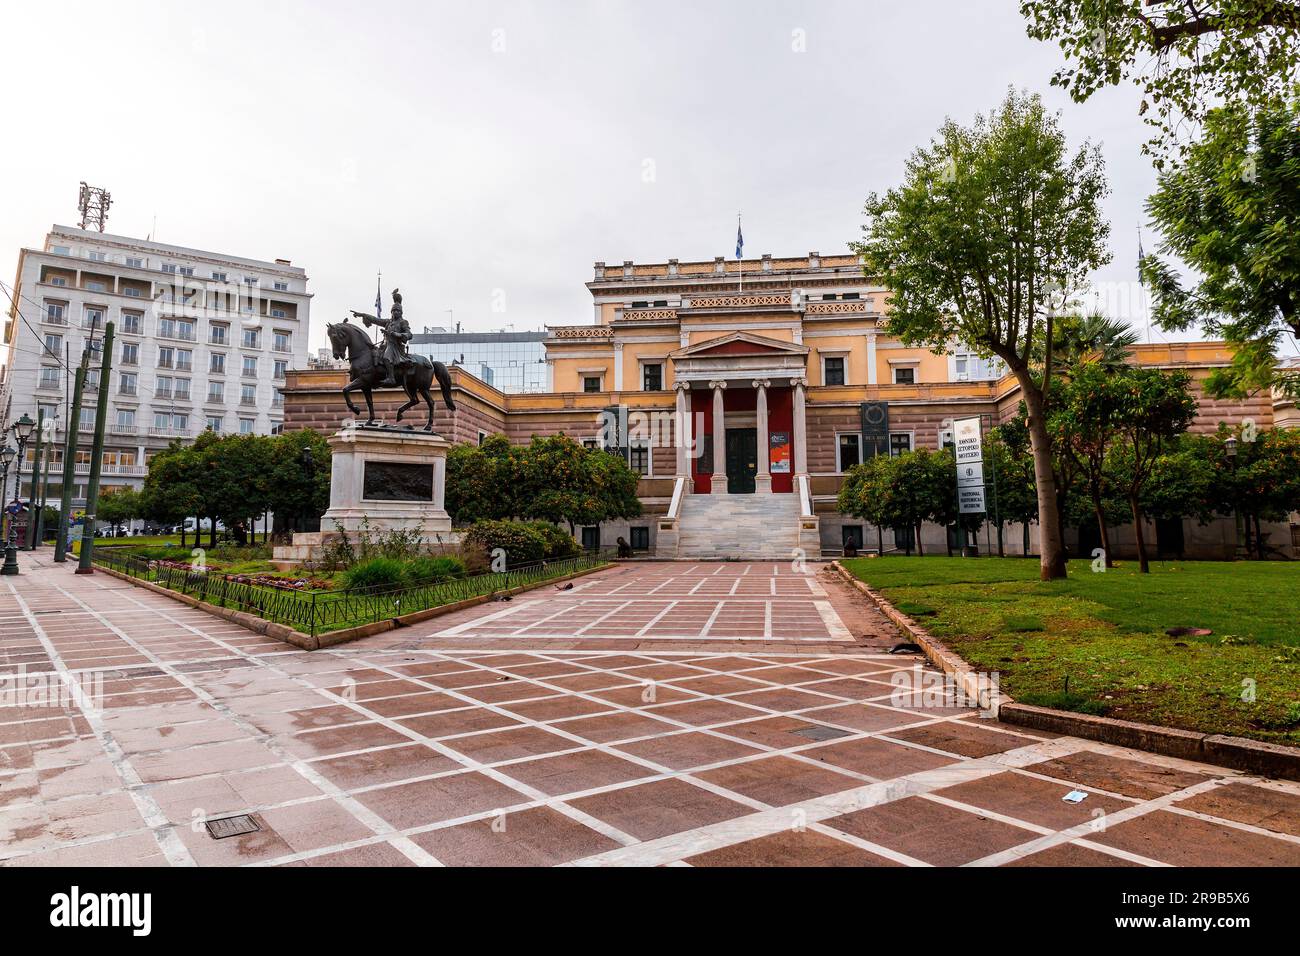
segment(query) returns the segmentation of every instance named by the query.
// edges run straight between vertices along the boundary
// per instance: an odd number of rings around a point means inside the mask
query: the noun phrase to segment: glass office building
[[[414,335],[409,344],[411,352],[427,356],[448,366],[459,365],[486,383],[505,393],[549,392],[548,370],[543,343],[547,336],[547,331],[450,332],[443,329],[429,329]]]

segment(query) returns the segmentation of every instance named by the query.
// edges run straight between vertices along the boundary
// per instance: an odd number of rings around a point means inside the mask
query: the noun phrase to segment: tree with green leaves
[[[878,455],[852,468],[847,476],[838,500],[839,510],[880,526],[909,531],[920,555],[925,555],[920,531],[926,521],[949,524],[956,509],[955,468],[951,452],[934,452],[922,449],[893,456]],[[911,549],[910,541],[906,546],[909,556]]]
[[[478,520],[513,519],[523,515],[534,490],[528,483],[525,466],[526,448],[512,444],[504,435],[497,434],[486,437],[480,445],[464,443],[454,445],[448,451],[445,486],[445,508],[457,523],[471,523]]]
[[[1153,138],[1143,148],[1161,164],[1170,153],[1178,154],[1214,105],[1226,102],[1242,103],[1252,108],[1277,102],[1289,95],[1300,65],[1300,4],[1291,0],[1022,0],[1020,6],[1032,38],[1058,43],[1070,64],[1057,72],[1051,83],[1068,91],[1075,101],[1084,102],[1100,89],[1131,81],[1141,89],[1140,115],[1154,128]]]
[[[522,462],[523,486],[535,490],[523,505],[523,517],[566,523],[573,534],[577,525],[598,525],[608,520],[635,517],[642,512],[636,489],[639,477],[620,456],[604,450],[586,448],[565,434],[544,437],[534,436],[532,442],[524,449]]]
[[[1300,429],[1259,429],[1243,426],[1232,428],[1221,425],[1217,434],[1207,441],[1204,447],[1211,460],[1215,480],[1211,493],[1216,509],[1223,514],[1238,514],[1244,533],[1243,546],[1246,552],[1262,559],[1268,557],[1269,549],[1263,526],[1264,521],[1285,521],[1292,512],[1300,511]]]
[[[1300,375],[1278,369],[1278,354],[1287,337],[1300,335],[1300,110],[1293,106],[1262,109],[1252,116],[1239,104],[1210,112],[1203,139],[1188,150],[1184,163],[1162,177],[1146,208],[1165,239],[1161,251],[1178,257],[1200,276],[1191,287],[1185,287],[1174,265],[1152,254],[1141,260],[1142,276],[1152,290],[1154,319],[1164,329],[1178,332],[1198,324],[1208,336],[1222,338],[1235,348],[1232,364],[1213,373],[1206,388],[1217,397],[1237,397],[1272,388],[1300,397]]]
[[[98,520],[107,523],[115,536],[121,526],[141,516],[142,495],[130,486],[125,486],[104,493],[99,499],[96,516]]]
[[[302,429],[270,438],[268,460],[270,476],[266,506],[297,529],[304,522],[314,522],[328,509],[331,477],[331,451],[326,437],[311,429]]]
[[[1129,374],[1133,367],[1109,369],[1096,362],[1086,362],[1076,367],[1057,389],[1051,414],[1051,427],[1058,454],[1069,457],[1091,503],[1107,568],[1113,566],[1113,551],[1110,545],[1107,501],[1113,496],[1112,477],[1108,465],[1111,449],[1120,436],[1122,426],[1121,411],[1128,406]]]
[[[852,247],[864,262],[864,271],[890,288],[889,332],[905,343],[944,351],[956,340],[1001,359],[1019,384],[1027,410],[1039,502],[1042,579],[1066,577],[1066,553],[1060,527],[1051,442],[1044,415],[1052,383],[1055,319],[1064,302],[1084,285],[1090,272],[1110,260],[1105,241],[1110,231],[1099,204],[1108,191],[1100,150],[1087,144],[1070,154],[1057,118],[1046,111],[1039,96],[1011,91],[999,108],[965,128],[949,119],[929,145],[916,150],[907,163],[904,183],[882,196],[872,193],[865,205],[864,238]]]
[[[888,521],[884,503],[890,480],[888,455],[873,455],[850,469],[845,475],[837,499],[837,509],[841,513],[855,516],[876,527],[878,535]],[[883,544],[878,541],[879,552],[883,555]]]
[[[191,448],[180,439],[176,439],[151,458],[142,491],[142,512],[144,516],[163,525],[182,525],[181,546],[186,546],[185,519],[196,514],[201,502],[199,487],[202,479],[197,470],[197,460],[191,453]],[[197,545],[198,533],[197,528],[195,533]]]
[[[997,519],[995,523],[999,557],[1004,555],[1003,526],[1007,523],[1020,523],[1022,527],[1022,551],[1027,558],[1030,554],[1030,524],[1038,520],[1037,499],[1034,469],[1026,418],[1023,408],[1017,416],[991,429],[984,441],[984,458],[986,471],[990,477],[996,472]]]
[[[1110,453],[1110,471],[1130,505],[1140,571],[1148,574],[1149,564],[1146,550],[1142,498],[1145,486],[1160,458],[1172,441],[1188,429],[1196,417],[1197,405],[1191,390],[1191,377],[1186,371],[1169,371],[1152,367],[1133,367],[1125,374],[1115,392],[1117,407],[1115,414],[1120,433]]]

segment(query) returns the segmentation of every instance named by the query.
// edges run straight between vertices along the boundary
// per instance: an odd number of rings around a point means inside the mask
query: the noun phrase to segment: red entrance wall
[[[784,431],[793,439],[792,390],[786,387],[768,389],[769,432]],[[712,389],[691,391],[691,408],[693,425],[701,420],[696,415],[703,415],[703,433],[699,438],[708,443],[706,447],[711,448],[714,433]],[[725,412],[755,412],[757,397],[756,390],[749,388],[728,388],[723,394]],[[706,494],[711,492],[711,473],[700,469],[704,460],[702,456],[690,459],[695,493]],[[793,489],[792,474],[772,474],[772,491],[782,493],[791,493]]]
[[[791,471],[783,474],[772,473],[772,489],[774,493],[793,493],[793,462],[794,458],[793,435],[793,390],[788,387],[772,387],[767,390],[769,417],[769,433],[784,432],[790,437],[790,465]]]
[[[712,418],[712,391],[692,389],[690,393],[692,418],[691,427],[695,428],[703,421],[702,434],[692,436],[701,452],[698,456],[690,459],[695,493],[706,494],[711,492],[711,472],[700,470],[704,461],[703,448],[712,448],[713,423]]]

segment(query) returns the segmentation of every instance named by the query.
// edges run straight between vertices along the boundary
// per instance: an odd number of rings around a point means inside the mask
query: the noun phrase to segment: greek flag
[[[740,260],[743,255],[743,247],[744,243],[743,234],[739,218],[738,219],[738,229],[737,231],[735,257]]]
[[[382,300],[380,284],[380,278],[377,276],[376,295],[376,300],[375,304],[376,312],[375,314],[377,319],[382,319]]]

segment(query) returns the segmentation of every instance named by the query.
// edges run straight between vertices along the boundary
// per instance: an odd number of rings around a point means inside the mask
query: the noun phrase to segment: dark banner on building
[[[860,403],[860,428],[864,445],[863,458],[872,457],[879,454],[887,455],[889,451],[889,412],[888,403],[883,401],[874,401]]]

